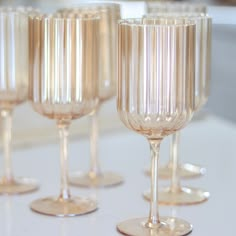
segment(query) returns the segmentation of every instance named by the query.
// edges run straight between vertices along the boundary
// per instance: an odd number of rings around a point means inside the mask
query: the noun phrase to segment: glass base
[[[39,199],[32,202],[30,206],[30,208],[34,211],[38,213],[47,215],[63,217],[68,216],[73,216],[86,214],[95,211],[97,208],[97,203],[94,201],[87,198],[73,197],[68,199],[64,199],[55,197],[49,197],[47,198]]]
[[[192,225],[187,222],[184,220],[178,218],[170,217],[160,217],[160,221],[161,221],[160,225],[155,228],[150,228],[146,226],[147,218],[133,219],[125,221],[117,225],[117,228],[119,232],[125,235],[134,236],[182,236],[187,235],[192,232]]]
[[[10,195],[16,194],[20,194],[32,192],[38,189],[39,187],[38,182],[35,180],[27,178],[16,178],[10,181],[3,177],[4,178],[0,179],[0,194],[12,194]]]
[[[81,173],[75,173],[71,175],[70,176],[69,180],[72,185],[83,187],[109,187],[121,184],[123,182],[123,178],[119,175],[112,172],[104,172],[100,175],[92,175],[89,173],[85,174]]]
[[[186,187],[182,187],[179,191],[176,192],[172,192],[169,188],[162,189],[158,194],[158,200],[160,204],[167,205],[192,205],[201,203],[206,201],[209,199],[210,193],[206,191],[199,189],[192,188]],[[144,198],[149,201],[150,201],[150,191],[144,193]]]
[[[178,171],[180,178],[183,178],[187,179],[192,178],[199,177],[205,174],[206,173],[206,169],[203,167],[202,167],[195,165],[187,163],[180,166]],[[171,165],[167,165],[163,167],[160,167],[159,170],[159,177],[162,179],[171,179],[172,175],[172,167]],[[150,170],[146,170],[145,173],[150,176]]]

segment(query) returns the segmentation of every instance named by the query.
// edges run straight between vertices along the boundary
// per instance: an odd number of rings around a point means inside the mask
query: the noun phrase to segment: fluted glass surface
[[[196,26],[196,30],[195,69],[195,99],[194,110],[197,111],[204,105],[207,100],[209,93],[210,74],[211,40],[211,27],[212,21],[210,17],[201,13],[155,13],[144,16],[148,19],[153,19],[165,17],[171,19],[191,20],[195,22]],[[160,192],[159,197],[159,202],[163,204],[177,205],[201,203],[207,200],[209,196],[209,192],[202,190],[189,187],[181,187],[180,182],[180,177],[182,176],[189,177],[193,175],[197,175],[201,173],[203,168],[189,164],[180,165],[178,149],[179,149],[179,140],[180,132],[173,134],[170,152],[170,160],[168,164],[160,169],[159,173],[160,177],[166,178],[171,177],[171,185]],[[148,192],[144,194],[146,199],[150,200],[150,193]]]
[[[120,18],[120,8],[119,4],[109,3],[94,3],[92,4],[81,4],[74,8],[67,8],[61,9],[57,11],[64,15],[68,14],[72,14],[80,16],[84,16],[87,14],[98,14],[100,19],[99,26],[99,58],[98,65],[99,63],[98,74],[98,95],[100,102],[107,100],[114,96],[116,92],[117,78],[117,37],[118,39],[117,30],[117,22]]]
[[[97,104],[97,79],[96,79],[98,68],[98,30],[99,18],[94,15],[87,15],[83,17],[79,17],[72,15],[63,16],[59,14],[53,15],[44,15],[30,18],[30,58],[31,62],[30,71],[30,78],[29,97],[34,110],[40,114],[49,118],[57,120],[60,142],[61,189],[59,197],[50,197],[36,200],[31,203],[31,209],[39,213],[44,214],[58,216],[73,216],[83,214],[94,211],[97,207],[96,202],[88,198],[72,197],[68,185],[68,152],[67,148],[68,144],[69,127],[71,120],[79,118],[93,111]]]
[[[195,105],[194,110],[198,113],[197,116],[200,114],[199,112],[205,104],[209,96],[210,87],[211,59],[211,45],[212,23],[212,19],[208,15],[203,13],[189,12],[156,12],[145,15],[145,18],[162,18],[160,17],[190,19],[195,21],[196,25],[196,48],[195,59],[196,63],[195,78]],[[178,151],[173,151],[173,149],[178,149],[178,145],[179,139],[180,134],[175,133],[173,137],[171,146],[174,146],[171,149],[170,160],[166,166],[160,168],[160,177],[165,178],[173,178],[173,168],[177,165],[179,177],[187,178],[196,177],[204,174],[206,170],[204,167],[199,166],[188,163],[180,164],[179,157],[174,158],[175,152],[177,156]],[[174,160],[175,161],[179,162],[175,166]],[[201,201],[206,197],[200,197]],[[191,201],[196,201],[193,197]],[[146,171],[147,174],[151,171]]]
[[[97,57],[96,55],[97,39],[95,34],[98,21],[75,18],[49,17],[44,17],[33,18],[30,22],[31,32],[30,59],[32,66],[29,92],[29,97],[36,112],[53,119],[73,119],[78,118],[91,112],[94,108],[97,102],[97,88],[95,80],[97,73]]]
[[[13,11],[4,11],[0,9],[0,75],[0,105],[1,109],[5,109],[23,102],[27,99],[28,93],[28,27],[28,20],[27,15],[19,12]]]
[[[198,69],[197,67],[196,77],[197,78],[195,97],[196,100],[195,105],[195,110],[196,112],[200,110],[206,103],[208,99],[210,92],[211,67],[211,60],[212,38],[212,18],[207,15],[196,16],[192,15],[191,19],[198,18],[196,19],[197,31],[197,39],[196,37],[197,42],[196,47],[197,45],[198,49],[196,49],[196,53],[199,52],[198,56],[199,58],[197,63]]]
[[[194,69],[195,51],[191,48],[194,48],[195,39],[192,32],[192,27],[181,27],[181,20],[161,20],[143,19],[141,23],[140,20],[133,20],[132,27],[124,23],[120,25],[119,46],[119,80],[117,106],[120,117],[124,124],[129,128],[143,134],[150,139],[153,138],[161,138],[174,132],[182,128],[186,125],[188,120],[191,118],[194,106]],[[185,44],[193,44],[188,47]],[[151,25],[154,20],[155,26]]]
[[[4,162],[4,175],[0,181],[0,194],[13,194],[30,192],[38,188],[36,181],[26,178],[14,178],[11,160],[11,145],[12,137],[11,139],[12,127],[12,113],[15,106],[27,100],[28,96],[28,66],[29,62],[28,53],[28,18],[27,14],[31,12],[32,8],[16,8],[2,7],[0,10],[0,110],[2,130],[2,134]]]
[[[212,18],[206,14],[201,13],[189,12],[175,12],[161,13],[150,13],[145,15],[144,18],[147,19],[163,18],[186,20],[192,20],[196,25],[196,37],[195,44],[196,42],[195,61],[195,100],[194,111],[196,112],[201,109],[206,102],[209,96],[210,86],[210,76],[211,54],[211,44],[212,22]]]
[[[90,168],[88,172],[84,173],[80,171],[71,174],[70,179],[71,184],[86,187],[96,186],[97,187],[106,187],[120,184],[124,179],[118,174],[108,171],[102,171],[100,165],[98,152],[99,130],[98,114],[102,104],[109,99],[115,96],[117,83],[117,41],[118,37],[117,30],[117,22],[120,17],[120,7],[118,4],[110,3],[94,3],[92,4],[82,4],[75,8],[62,9],[58,11],[64,14],[73,14],[82,16],[88,14],[94,13],[98,14],[100,18],[99,29],[99,58],[98,63],[99,67],[97,76],[98,84],[98,96],[99,102],[97,107],[90,117],[91,126],[90,131]]]
[[[186,235],[192,230],[192,226],[187,222],[178,218],[166,217],[160,217],[158,209],[158,164],[160,144],[162,139],[166,136],[175,132],[185,126],[192,117],[194,106],[195,62],[195,24],[189,20],[162,18],[164,19],[131,19],[120,21],[118,28],[119,35],[118,58],[118,85],[117,108],[120,117],[123,123],[130,129],[145,136],[149,141],[152,159],[151,184],[151,192],[150,211],[148,219],[143,218],[124,221],[117,226],[118,230],[126,235],[139,236],[164,235]]]

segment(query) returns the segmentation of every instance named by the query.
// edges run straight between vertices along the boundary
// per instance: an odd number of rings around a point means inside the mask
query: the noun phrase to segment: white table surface
[[[142,197],[142,192],[149,187],[149,179],[144,175],[143,170],[149,163],[150,158],[148,142],[141,136],[123,128],[117,131],[122,125],[116,123],[113,131],[109,125],[109,132],[101,136],[100,143],[100,157],[104,170],[113,170],[123,175],[126,183],[117,187],[99,190],[71,188],[72,194],[93,197],[99,201],[99,209],[95,212],[87,215],[70,218],[58,218],[37,214],[31,211],[28,206],[30,202],[40,197],[57,195],[59,190],[59,143],[53,143],[55,128],[50,129],[51,124],[45,120],[44,128],[48,129],[52,137],[43,142],[30,142],[31,136],[35,134],[41,135],[40,139],[45,136],[45,132],[27,132],[25,139],[23,136],[25,127],[23,123],[18,127],[17,146],[13,153],[13,162],[15,174],[20,176],[24,175],[33,177],[39,180],[40,188],[37,192],[18,196],[0,196],[0,236],[113,236],[120,235],[116,230],[116,224],[123,220],[135,217],[144,217],[148,215],[149,205]],[[160,215],[174,215],[187,220],[193,224],[194,229],[191,235],[196,236],[234,236],[236,203],[236,192],[235,188],[236,170],[236,126],[210,115],[206,120],[192,123],[182,132],[181,147],[181,159],[200,164],[207,168],[207,176],[182,182],[189,186],[200,187],[210,191],[211,197],[209,201],[200,205],[181,207],[160,207]],[[70,144],[69,150],[70,154],[70,171],[77,170],[87,170],[89,161],[89,140],[83,137],[76,140],[73,129],[73,139]],[[235,8],[210,7],[209,11],[217,24],[235,24]],[[136,17],[144,14],[144,3],[137,3],[131,15],[129,10],[133,8],[133,3],[127,3],[128,8],[123,9],[123,17]],[[169,139],[165,139],[161,148],[161,160],[162,164],[168,159],[169,149]],[[28,115],[33,119],[32,127],[37,124],[38,119]],[[168,181],[160,181],[160,186],[169,185]],[[0,155],[0,175],[2,172],[2,155]],[[21,112],[24,121],[26,112]],[[51,142],[46,145],[47,140]],[[75,124],[74,129],[78,128]],[[83,128],[82,133],[85,133]]]
[[[99,209],[95,212],[87,215],[69,218],[59,218],[37,214],[31,211],[28,206],[31,201],[38,198],[58,194],[59,186],[59,147],[57,143],[53,143],[46,145],[28,147],[14,150],[13,157],[14,168],[17,175],[32,176],[40,181],[40,190],[34,193],[17,196],[0,196],[0,236],[113,236],[120,235],[116,230],[116,223],[128,218],[148,216],[149,204],[143,200],[141,193],[149,187],[149,179],[144,175],[143,170],[150,162],[148,142],[140,135],[121,127],[120,131],[115,130],[102,135],[100,139],[100,155],[103,168],[107,170],[113,170],[123,175],[126,183],[117,187],[99,190],[71,188],[72,194],[94,197],[99,201]],[[192,123],[182,132],[181,149],[181,160],[187,160],[193,163],[199,163],[207,168],[206,176],[192,180],[184,181],[182,183],[190,186],[201,187],[210,191],[211,197],[209,201],[200,205],[181,207],[160,207],[161,216],[174,214],[189,221],[194,225],[193,236],[235,236],[234,229],[236,205],[235,201],[236,197],[235,185],[236,171],[236,156],[235,152],[236,126],[209,115],[205,120]],[[72,140],[69,147],[70,163],[70,171],[77,170],[84,170],[88,169],[89,147],[88,138],[79,138],[76,140]],[[161,148],[161,163],[168,159],[169,145],[167,138]],[[160,181],[160,186],[167,185],[169,181]]]

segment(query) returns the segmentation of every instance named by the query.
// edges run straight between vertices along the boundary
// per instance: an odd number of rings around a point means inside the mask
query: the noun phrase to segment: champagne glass
[[[128,19],[120,21],[118,28],[119,35],[118,66],[118,87],[117,108],[121,121],[130,129],[145,136],[150,144],[151,156],[151,194],[150,211],[148,219],[142,218],[128,220],[118,224],[117,227],[120,232],[126,235],[139,236],[154,236],[186,235],[192,231],[192,226],[187,222],[181,219],[170,217],[159,217],[158,206],[158,167],[159,151],[161,142],[164,137],[171,134],[184,127],[192,117],[194,103],[195,35],[195,25],[191,20],[171,19],[147,19]]]
[[[149,16],[153,15],[160,16],[164,15],[169,16],[173,15],[175,16],[180,15],[178,16],[190,15],[194,16],[194,14],[206,14],[207,10],[207,6],[201,3],[171,2],[147,2],[146,6],[147,10]],[[177,167],[178,169],[178,173],[181,178],[187,178],[198,177],[205,174],[206,170],[204,167],[188,163],[181,164],[178,159]],[[161,178],[166,179],[171,179],[174,166],[174,158],[171,153],[169,162],[164,166],[160,167],[159,174]],[[198,100],[199,97],[203,98],[202,94],[204,93],[203,90],[205,90],[205,103],[208,96],[209,87],[209,83],[210,77],[206,78],[208,79],[202,78],[201,80],[197,79],[202,85],[197,85],[196,92],[202,91],[201,95],[196,95]],[[206,63],[206,68],[209,69],[210,57],[207,50],[206,56],[207,60],[204,57],[200,58],[199,55],[200,53],[197,53],[197,63],[202,63],[201,68],[198,66],[199,69],[204,68],[204,63]],[[179,133],[175,133],[172,137],[172,142],[171,146],[175,146],[177,149],[178,147],[179,137]],[[150,175],[150,169],[146,170],[146,174]],[[197,75],[204,72],[196,70]],[[200,109],[195,109],[197,113]],[[202,62],[198,62],[201,58]],[[197,39],[199,40],[200,35]],[[203,50],[201,53],[204,53]],[[205,72],[209,73],[209,71]],[[171,151],[173,148],[171,147]]]
[[[82,18],[72,15],[63,16],[59,14],[53,15],[44,15],[30,18],[30,58],[31,62],[30,71],[30,92],[29,96],[33,109],[39,114],[48,118],[56,120],[60,139],[60,155],[61,177],[61,185],[59,197],[49,197],[36,200],[31,203],[31,209],[36,212],[43,214],[57,216],[72,216],[84,214],[94,211],[97,207],[97,203],[88,198],[76,197],[72,197],[68,185],[68,143],[69,125],[73,119],[77,119],[90,113],[97,106],[97,84],[96,80],[97,66],[97,52],[98,48],[97,31],[99,20],[96,15],[87,15]]]
[[[98,105],[94,111],[90,116],[91,127],[90,130],[90,170],[86,173],[77,172],[70,175],[70,183],[77,186],[88,187],[108,187],[122,183],[123,179],[119,174],[109,171],[102,171],[98,157],[98,116],[100,108],[102,104],[113,97],[116,92],[117,70],[116,66],[117,64],[117,22],[120,17],[120,7],[118,4],[100,3],[81,5],[77,8],[60,10],[66,12],[70,11],[79,14],[85,14],[93,12],[99,14],[101,20],[100,21],[99,29],[100,41],[99,47],[100,55],[99,61],[98,92],[99,101]]]
[[[207,99],[209,92],[209,74],[210,68],[209,63],[210,59],[211,37],[211,28],[212,22],[211,18],[207,15],[199,13],[178,13],[172,14],[163,13],[165,14],[159,13],[161,14],[149,15],[145,17],[161,17],[178,18],[188,20],[190,19],[194,21],[196,25],[196,35],[195,68],[195,103],[194,110],[197,111],[204,105]],[[180,205],[187,205],[200,203],[206,201],[209,197],[209,192],[203,190],[190,187],[181,187],[180,180],[178,154],[179,139],[180,131],[178,131],[172,135],[172,143],[170,152],[172,167],[171,186],[160,191],[159,194],[159,201],[161,204]],[[148,200],[150,200],[150,192],[148,192],[143,195]]]
[[[28,96],[28,65],[29,61],[28,54],[28,20],[27,11],[11,8],[0,8],[0,83],[0,110],[2,126],[3,156],[4,154],[4,175],[0,181],[0,194],[18,194],[35,191],[38,187],[38,185],[36,181],[32,179],[21,177],[14,177],[12,166],[11,157],[12,131],[12,117],[14,108],[27,100]]]

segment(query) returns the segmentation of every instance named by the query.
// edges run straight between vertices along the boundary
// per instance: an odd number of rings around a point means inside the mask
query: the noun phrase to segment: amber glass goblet
[[[134,131],[145,136],[150,144],[151,156],[151,196],[149,217],[128,220],[118,224],[117,229],[122,233],[126,235],[139,236],[155,236],[160,235],[164,236],[177,235],[186,235],[192,231],[192,226],[187,222],[181,219],[172,217],[160,217],[158,209],[158,164],[160,145],[164,137],[173,133],[181,129],[188,123],[192,116],[194,104],[195,34],[195,24],[191,21],[185,21],[178,19],[166,19],[129,19],[120,21],[118,28],[119,35],[118,66],[118,86],[117,109],[121,120],[125,126]]]
[[[86,173],[82,173],[79,171],[70,175],[70,183],[73,185],[85,187],[110,187],[122,183],[123,179],[120,175],[111,171],[102,171],[98,155],[98,137],[99,131],[98,116],[100,108],[106,101],[114,97],[116,93],[117,77],[117,22],[120,18],[120,8],[119,4],[105,3],[95,3],[91,4],[80,5],[76,8],[68,9],[61,9],[60,12],[64,13],[69,12],[81,15],[95,13],[100,16],[99,33],[100,38],[99,47],[99,70],[97,80],[98,78],[98,94],[99,102],[94,112],[90,114],[91,123],[90,128],[90,170]]]
[[[0,181],[0,194],[20,194],[35,191],[38,187],[37,181],[22,177],[14,177],[11,160],[12,129],[12,116],[14,108],[24,102],[28,100],[28,66],[29,62],[28,51],[28,20],[27,11],[23,8],[18,9],[10,8],[0,8],[0,111],[2,126],[3,153],[4,157],[4,175]]]
[[[60,155],[61,177],[61,185],[59,197],[49,197],[36,200],[31,203],[32,210],[42,214],[57,216],[72,216],[89,213],[97,209],[97,203],[88,198],[76,197],[72,197],[68,185],[68,145],[69,125],[73,119],[77,119],[92,112],[97,104],[97,82],[96,78],[97,68],[97,64],[98,36],[97,31],[99,20],[97,16],[93,15],[87,15],[82,18],[70,15],[66,16],[57,15],[45,15],[30,18],[30,58],[31,62],[30,71],[30,99],[33,109],[39,114],[48,118],[56,120],[60,139]]]
[[[190,19],[195,22],[196,26],[196,37],[195,44],[196,42],[195,61],[195,101],[194,110],[197,111],[204,105],[207,99],[209,92],[209,76],[210,67],[209,63],[210,59],[211,37],[211,18],[205,14],[193,13],[178,13],[172,14],[163,13],[165,14],[148,15],[147,18],[155,19],[155,17],[159,18],[166,17],[171,19],[176,18],[182,19],[187,21]],[[200,203],[206,201],[209,197],[210,193],[201,189],[189,187],[181,187],[180,182],[180,174],[178,149],[179,145],[179,139],[180,131],[178,131],[172,135],[172,142],[170,155],[171,157],[171,167],[172,171],[171,180],[171,186],[159,192],[159,201],[161,204],[176,205],[188,205]],[[143,194],[147,200],[150,200],[150,192]]]
[[[185,16],[196,17],[202,14],[206,14],[207,10],[207,5],[201,3],[171,2],[153,2],[149,1],[151,2],[147,2],[147,16],[173,16]],[[197,79],[196,88],[196,99],[201,99],[201,102],[197,102],[198,106],[195,110],[197,114],[200,109],[203,105],[200,106],[200,104],[204,104],[207,100],[209,93],[209,87],[210,77],[209,75],[211,59],[210,58],[210,47],[205,49],[197,48],[196,63],[201,63],[196,65],[198,67],[196,70]],[[178,159],[178,167],[177,165],[179,176],[182,178],[189,178],[198,177],[205,174],[206,170],[204,167],[189,163],[181,163]],[[173,154],[170,154],[170,159],[168,163],[164,166],[160,167],[159,174],[161,178],[166,179],[171,179],[174,166]],[[205,38],[199,34],[197,40],[199,41],[197,44],[201,46],[200,41],[205,39],[207,43],[210,43],[210,36],[211,32],[210,21],[209,19],[209,27],[202,21],[202,26],[197,27],[202,29],[206,36]],[[172,142],[171,146],[178,148],[179,133],[175,133],[172,138]],[[150,169],[145,172],[150,175]],[[207,76],[203,77],[204,72]],[[204,53],[206,55],[201,57]],[[202,78],[200,79],[200,75]]]

